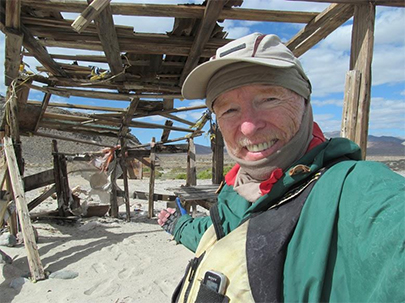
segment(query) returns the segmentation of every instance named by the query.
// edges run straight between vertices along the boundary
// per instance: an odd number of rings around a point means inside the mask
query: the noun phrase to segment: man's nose
[[[240,130],[245,136],[249,136],[254,135],[257,131],[265,126],[265,122],[264,121],[261,117],[260,113],[259,113],[252,111],[245,111],[243,115],[242,120],[241,118]]]

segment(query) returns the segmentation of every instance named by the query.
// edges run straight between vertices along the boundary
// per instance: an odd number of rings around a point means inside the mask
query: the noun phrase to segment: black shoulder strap
[[[214,228],[217,238],[217,240],[219,240],[225,236],[225,234],[223,230],[222,223],[221,219],[219,215],[218,205],[216,202],[210,209],[210,215]]]

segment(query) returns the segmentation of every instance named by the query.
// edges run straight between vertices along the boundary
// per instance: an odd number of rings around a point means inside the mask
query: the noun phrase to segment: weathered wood
[[[108,145],[99,143],[99,142],[92,140],[86,140],[76,139],[67,137],[59,136],[61,135],[48,134],[40,132],[35,132],[34,135],[37,136],[55,139],[68,141],[80,143],[85,144],[93,145],[103,147],[108,147],[112,148],[113,146]]]
[[[100,14],[94,18],[94,20],[101,43],[111,71],[114,76],[116,81],[121,81],[125,80],[125,79],[121,56],[120,55],[120,48],[116,31],[114,25],[110,4],[110,0],[100,0],[106,2],[105,8],[100,8],[101,10]],[[95,1],[93,1],[89,7],[93,5]]]
[[[6,28],[12,29],[18,31],[20,30],[21,8],[21,0],[14,0],[12,1],[5,1],[5,11],[6,9],[5,24]]]
[[[352,70],[347,73],[346,78],[345,89],[343,110],[341,131],[340,135],[353,141],[355,140],[355,136],[356,126],[358,111],[358,105],[360,88],[361,74],[358,70]]]
[[[31,276],[34,281],[37,281],[45,279],[45,273],[40,259],[32,225],[30,220],[28,208],[25,199],[23,184],[19,172],[11,138],[4,138],[4,145],[8,168],[9,173],[13,188],[14,199],[16,202],[17,211],[22,232],[24,239],[24,243],[27,253],[27,257],[30,270]]]
[[[129,129],[130,122],[132,121],[132,118],[140,102],[140,99],[138,98],[133,98],[128,108],[127,109],[126,114],[123,116],[122,121],[121,128],[119,133],[119,137],[125,136],[128,133]]]
[[[110,2],[112,0],[93,0],[89,6],[81,13],[81,15],[76,18],[72,25],[72,28],[79,33],[81,33],[91,22],[93,20],[97,17]]]
[[[118,218],[119,213],[119,209],[117,201],[117,190],[118,190],[116,182],[117,174],[117,167],[118,163],[117,154],[115,150],[113,155],[114,157],[109,166],[109,171],[111,168],[110,180],[111,184],[110,193],[110,208],[109,213],[111,217]]]
[[[142,16],[161,17],[188,18],[192,18],[203,19],[205,6],[175,5],[147,4],[123,3],[115,3],[111,3],[112,13],[118,15]],[[251,9],[229,8],[225,8],[219,16],[219,19],[243,20],[250,21],[286,22],[297,23],[307,23],[318,13],[312,12],[279,11]],[[74,12],[79,13],[83,11],[87,6],[85,2],[68,0],[60,1],[55,2],[51,0],[22,0],[23,6],[27,5],[39,9],[45,9],[52,5],[54,9],[66,12]],[[378,1],[385,1],[383,0],[375,0]]]
[[[371,4],[384,6],[405,7],[405,3],[404,0],[334,0],[332,1],[336,3],[341,3],[357,5],[366,4]],[[304,1],[311,2],[319,2],[324,3],[322,2],[328,3],[333,2],[329,0],[306,0]],[[300,0],[288,0],[291,1],[302,1]]]
[[[4,62],[5,68],[5,86],[9,86],[13,80],[17,78],[19,74],[19,70],[21,61],[21,54],[20,54],[23,41],[23,34],[16,34],[8,32],[5,38],[5,64]]]
[[[121,137],[120,140],[120,144],[121,146],[119,158],[120,160],[120,165],[123,173],[122,178],[123,176],[124,190],[124,200],[126,208],[126,219],[128,223],[130,220],[130,210],[129,189],[128,180],[127,159],[127,143],[125,139],[126,138]]]
[[[164,129],[160,140],[162,142],[166,142],[168,140],[170,132],[170,129]],[[165,125],[166,126],[171,126],[173,125],[173,121],[169,120],[166,120]]]
[[[355,142],[361,147],[363,160],[366,158],[369,117],[371,97],[371,69],[373,54],[374,35],[375,15],[375,5],[369,3],[362,5],[356,5],[353,24],[351,57],[350,62],[350,70],[358,70],[361,74],[361,79],[359,95],[358,115],[356,127]]]
[[[60,67],[50,56],[47,51],[45,47],[43,47],[39,41],[34,37],[24,25],[22,24],[21,29],[24,35],[23,40],[23,45],[29,52],[33,54],[36,59],[49,70],[52,74],[67,78],[69,78],[68,74],[62,69]]]
[[[219,184],[223,181],[224,177],[223,175],[224,155],[224,143],[221,131],[219,129],[216,124],[213,125],[214,133],[214,137],[211,141],[212,151],[213,149],[212,160],[212,183],[215,184]]]
[[[53,195],[56,191],[56,187],[54,184],[51,188],[44,192],[39,196],[30,202],[28,204],[28,210],[30,211],[32,210],[45,200]]]
[[[193,186],[197,184],[196,162],[196,150],[193,138],[189,138],[188,141],[187,163],[187,175],[186,186]]]
[[[292,38],[285,45],[293,52],[295,56],[299,57],[327,36],[337,28],[351,18],[354,10],[352,5],[344,4],[331,4],[330,6],[317,16],[302,29]]]
[[[186,124],[190,126],[194,126],[195,124],[195,122],[193,122],[183,119],[171,114],[165,113],[161,113],[163,114],[159,114],[162,116],[170,119],[173,120]]]
[[[58,107],[62,108],[81,109],[95,111],[101,111],[106,112],[104,111],[114,112],[118,114],[119,115],[126,112],[126,108],[121,108],[103,107],[87,105],[83,105],[67,103],[58,102],[56,103],[49,103],[48,102],[47,107]],[[26,103],[31,104],[37,106],[42,106],[43,102],[39,101],[29,101]]]
[[[104,99],[112,101],[128,101],[132,98],[140,97],[144,99],[169,98],[182,98],[181,94],[131,94],[115,93],[99,91],[91,90],[69,89],[63,88],[45,87],[41,87],[30,84],[29,87],[37,90],[65,97],[75,96],[80,97],[96,99]],[[144,103],[149,103],[146,101],[141,101],[140,106]]]
[[[60,217],[64,217],[68,215],[69,201],[69,193],[70,191],[68,183],[65,157],[61,154],[58,153],[57,142],[56,140],[52,140],[52,147],[53,159],[54,169],[53,167],[54,174],[54,178],[56,191],[58,204],[58,213]]]
[[[45,171],[35,174],[24,177],[23,180],[24,188],[25,192],[45,186],[51,184],[55,183],[54,169],[50,169]]]
[[[150,158],[150,173],[149,190],[148,211],[148,218],[151,219],[154,215],[154,197],[155,177],[155,170],[156,152],[155,137],[152,137],[151,143]]]
[[[201,22],[191,48],[186,62],[181,75],[179,82],[179,86],[181,86],[189,73],[197,66],[202,53],[204,49],[206,44],[211,36],[217,20],[223,8],[227,1],[225,0],[208,0],[204,13],[204,16]]]
[[[41,121],[43,117],[47,107],[49,105],[50,97],[51,99],[51,94],[49,93],[45,93],[43,100],[41,104],[41,111],[38,117],[34,130],[34,132],[37,132],[38,129]]]
[[[18,229],[17,214],[18,211],[12,211],[7,221],[8,227],[9,225],[10,232],[12,235],[17,236]],[[7,204],[10,211],[11,205],[13,205],[12,199],[14,195],[12,183],[9,172],[6,177],[6,188],[9,193],[10,193],[7,197]],[[14,199],[14,206],[16,210],[16,203]]]

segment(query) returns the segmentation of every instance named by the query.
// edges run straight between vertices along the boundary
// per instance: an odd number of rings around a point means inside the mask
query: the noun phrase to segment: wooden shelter
[[[12,178],[12,188],[19,210],[18,214],[24,218],[28,212],[24,200],[16,194],[25,192],[17,183],[23,172],[20,135],[51,136],[40,130],[44,128],[114,137],[121,145],[120,158],[142,156],[145,152],[145,147],[150,147],[151,167],[154,163],[154,153],[170,148],[167,143],[187,141],[190,161],[188,165],[193,166],[193,138],[202,134],[202,126],[178,117],[176,113],[193,110],[201,107],[186,107],[174,108],[174,99],[181,98],[181,85],[191,70],[214,55],[217,48],[229,42],[219,22],[225,20],[238,20],[299,23],[306,25],[285,44],[299,57],[348,20],[353,17],[353,26],[350,70],[347,77],[342,126],[342,135],[350,138],[361,146],[365,156],[370,104],[371,68],[373,49],[375,10],[376,5],[405,7],[404,0],[305,0],[311,2],[327,2],[331,5],[321,12],[300,12],[246,9],[238,8],[244,0],[207,0],[201,5],[170,5],[121,3],[108,0],[81,1],[77,0],[0,0],[0,29],[6,36],[5,82],[8,87],[5,116],[2,121],[3,136],[8,148],[7,160],[9,173]],[[136,33],[132,27],[113,24],[113,15],[164,17],[174,17],[173,29],[165,34],[151,33]],[[162,128],[161,140],[138,146],[127,146],[126,140],[131,129],[136,136],[136,129]],[[53,103],[49,101],[51,95],[72,96],[110,100],[110,107]],[[219,183],[222,178],[223,146],[220,134],[214,140],[214,182]],[[23,58],[33,55],[42,66],[37,67],[38,71],[45,72],[46,76],[24,72]],[[93,110],[92,115],[84,116],[52,113],[48,110],[53,107]],[[134,121],[134,118],[159,115],[168,119],[163,125]],[[63,162],[54,149],[55,165],[59,174],[55,174],[55,179],[63,179]],[[28,101],[29,90],[44,91],[43,102]],[[84,50],[103,51],[105,55],[71,55],[77,49]],[[43,279],[43,271],[38,270],[38,261],[31,261],[34,279]],[[170,130],[178,130],[189,134],[181,138],[169,139]],[[61,13],[80,13],[79,17],[74,20],[66,20]],[[52,54],[50,47],[66,48],[66,54]],[[26,227],[26,237],[32,237],[27,220],[20,220]],[[114,105],[116,101],[126,102],[126,109]],[[65,136],[52,136],[59,140],[73,140]],[[173,120],[182,123],[184,127],[173,127]],[[108,64],[108,69],[97,68],[101,63]],[[9,153],[14,146],[16,161]],[[93,62],[94,68],[86,66],[83,62]],[[189,175],[188,183],[192,184],[196,181]],[[56,189],[63,195],[63,187]],[[151,189],[153,193],[153,180],[151,176]],[[4,181],[6,172],[0,175]]]

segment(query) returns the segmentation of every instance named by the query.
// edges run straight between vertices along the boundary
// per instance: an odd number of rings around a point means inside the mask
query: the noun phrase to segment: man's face
[[[214,111],[217,117],[218,123],[226,144],[228,152],[240,159],[248,161],[255,161],[267,157],[275,152],[288,143],[297,132],[300,126],[304,110],[305,104],[304,98],[289,90],[279,86],[257,85],[247,85],[222,94],[217,98],[214,104]]]

